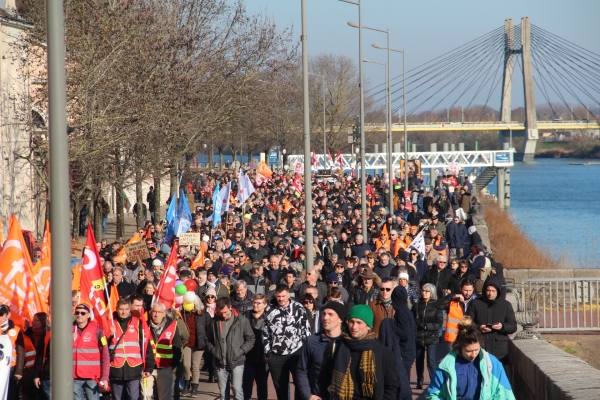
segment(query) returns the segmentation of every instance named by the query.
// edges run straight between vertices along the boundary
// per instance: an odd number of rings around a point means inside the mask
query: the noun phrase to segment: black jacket
[[[246,311],[254,309],[252,302],[253,297],[252,293],[248,289],[245,299],[241,299],[234,293],[231,297],[231,306],[237,310],[240,315],[243,315]]]
[[[443,310],[437,309],[435,301],[426,302],[421,299],[418,303],[414,304],[411,310],[415,319],[417,330],[416,342],[418,346],[423,347],[432,344],[437,344],[439,341],[438,336],[439,330],[442,326],[443,320]]]
[[[408,368],[414,361],[416,357],[416,334],[417,332],[414,317],[408,307],[407,301],[408,295],[406,289],[399,285],[392,291],[392,305],[395,311],[394,317],[395,325],[395,330],[400,340],[401,353],[404,365]]]
[[[215,364],[219,367],[223,367],[228,370],[233,370],[234,367],[244,364],[246,354],[253,348],[255,340],[255,335],[248,320],[244,316],[240,316],[235,309],[232,309],[232,324],[225,338],[222,338],[222,325],[224,322],[222,318],[216,317],[212,320],[207,331],[207,349],[213,357]],[[224,352],[222,345],[226,347]]]
[[[502,289],[497,278],[492,275],[487,278],[483,287],[483,296],[472,301],[469,306],[467,312],[477,326],[489,324],[502,323],[502,328],[488,333],[483,334],[485,342],[484,349],[501,360],[508,355],[508,351],[509,335],[517,331],[517,325],[514,312],[512,306],[508,301],[498,298],[494,300],[488,300],[485,294],[487,286],[495,286],[498,292],[498,297],[502,293]]]
[[[425,276],[421,280],[420,284],[421,288],[422,286],[428,283],[432,284],[436,286],[437,292],[437,298],[441,298],[445,295],[441,292],[446,289],[453,289],[452,277],[452,273],[448,268],[444,268],[440,273],[435,265],[426,271]]]
[[[260,364],[264,365],[264,348],[262,344],[262,333],[264,321],[264,312],[261,317],[257,318],[254,317],[253,310],[247,310],[243,315],[247,318],[254,333],[255,339],[252,349],[249,350],[246,355],[246,361],[256,364]]]
[[[353,287],[351,293],[349,293],[348,310],[349,310],[355,305],[360,304],[364,304],[368,305],[372,301],[378,299],[380,291],[379,290],[379,286],[374,282],[371,288],[368,293],[360,286],[356,283]]]

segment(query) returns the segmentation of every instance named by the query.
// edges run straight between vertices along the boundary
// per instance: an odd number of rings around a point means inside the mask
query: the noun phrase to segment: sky
[[[407,71],[446,52],[502,26],[506,18],[512,18],[517,26],[522,17],[529,17],[531,23],[597,54],[600,55],[600,0],[594,0],[429,0],[411,1],[389,0],[362,0],[363,25],[381,29],[391,29],[391,47],[405,50]],[[308,56],[326,53],[342,54],[358,60],[358,30],[347,25],[348,21],[358,21],[358,7],[338,0],[307,0]],[[296,38],[301,34],[301,0],[246,0],[247,11],[252,14],[259,13],[269,15],[280,28],[293,28]],[[372,43],[385,44],[386,34],[365,30],[363,34],[363,58],[385,63],[387,52],[371,48]],[[365,64],[364,72],[373,85],[383,83],[385,79],[382,66]],[[401,75],[401,54],[392,56],[392,77]],[[513,106],[522,104],[521,96],[515,96]],[[538,103],[543,101],[536,97]]]

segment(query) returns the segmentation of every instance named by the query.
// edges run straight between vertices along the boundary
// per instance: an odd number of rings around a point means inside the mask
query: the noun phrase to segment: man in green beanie
[[[372,330],[373,326],[374,314],[368,305],[360,304],[354,306],[347,315],[348,332],[343,334],[343,338],[337,349],[327,348],[326,353],[333,351],[335,355],[330,383],[328,387],[329,400],[371,399],[376,400],[395,400],[397,388],[399,383],[394,359],[390,351],[380,344]]]

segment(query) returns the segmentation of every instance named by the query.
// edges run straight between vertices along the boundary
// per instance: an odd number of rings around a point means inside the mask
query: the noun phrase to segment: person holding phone
[[[493,275],[488,277],[484,283],[482,297],[476,299],[472,301],[467,311],[467,315],[471,317],[478,328],[483,335],[484,339],[484,349],[498,358],[505,365],[508,361],[508,351],[509,335],[517,331],[517,325],[514,312],[511,304],[507,301],[500,298],[501,292],[501,286],[499,280]]]

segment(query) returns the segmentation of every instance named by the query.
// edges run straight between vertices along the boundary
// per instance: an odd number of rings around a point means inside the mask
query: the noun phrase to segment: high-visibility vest
[[[458,324],[460,320],[464,315],[463,310],[461,306],[459,301],[452,300],[450,303],[448,312],[447,317],[443,339],[448,342],[453,342],[456,340],[458,333]]]
[[[42,371],[45,367],[45,363],[48,361],[47,354],[47,350],[51,336],[51,331],[48,331],[45,336],[44,339],[44,347],[42,356],[43,358],[43,364]]]
[[[377,239],[375,245],[376,245],[376,249],[383,247],[389,252],[390,250],[390,241],[388,240],[384,241],[386,242],[381,241],[383,240]]]
[[[125,332],[122,331],[120,324],[117,324],[117,330],[120,334],[119,336],[115,335],[112,340],[110,347],[110,350],[114,351],[114,357],[110,367],[118,368],[122,368],[125,364],[126,361],[130,367],[134,367],[142,364],[143,362],[140,345],[140,341],[139,318],[133,316],[126,328]],[[122,335],[123,337],[119,342]]]
[[[99,378],[101,374],[101,355],[100,346],[98,342],[98,326],[96,321],[90,321],[80,334],[76,324],[74,327],[74,333],[78,337],[73,343],[73,377],[89,379]],[[106,344],[104,336],[100,339]]]
[[[406,250],[406,245],[402,240],[398,239],[396,239],[393,243],[393,253],[392,255],[394,258],[398,256],[399,252],[401,249]]]
[[[432,245],[434,246],[438,246],[440,241],[441,241],[442,236],[438,234],[435,238],[432,239]],[[448,253],[448,247],[446,243],[446,248],[442,250],[437,250],[440,256],[442,256],[447,257]]]
[[[6,333],[6,334],[9,338],[11,340],[12,346],[11,363],[11,367],[12,367],[16,366],[17,360],[16,342],[20,332],[21,331],[19,327],[15,326],[13,328],[9,329]]]
[[[25,351],[24,368],[26,369],[31,368],[34,366],[36,357],[36,353],[35,346],[32,341],[27,335],[23,335],[24,341],[24,353]]]
[[[170,367],[172,362],[173,356],[173,347],[172,345],[176,330],[177,324],[174,319],[169,326],[165,328],[159,337],[156,342],[152,341],[151,340],[151,344],[155,358],[156,368],[165,368]]]

